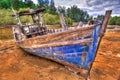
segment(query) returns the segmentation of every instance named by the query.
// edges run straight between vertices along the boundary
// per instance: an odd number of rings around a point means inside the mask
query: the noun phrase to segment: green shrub
[[[67,18],[69,17],[65,18],[65,21],[67,26],[71,26],[72,25],[72,21],[71,18]]]
[[[112,25],[120,25],[120,16],[113,16],[115,17],[111,17],[109,21],[109,24]]]
[[[47,13],[45,13],[44,17],[43,17],[46,24],[51,25],[60,24],[61,22],[60,23],[60,19],[59,15],[54,15]],[[72,24],[72,20],[70,18],[66,17],[65,20],[65,21],[67,25],[67,26],[71,26]]]
[[[8,25],[15,24],[15,19],[10,16],[12,13],[12,11],[11,10],[7,10],[4,9],[0,10],[0,25],[6,25],[10,24]]]
[[[115,25],[116,19],[116,17],[111,17],[109,21],[110,26],[111,25]]]
[[[21,16],[20,19],[22,23],[23,24],[29,23],[27,22],[33,23],[32,17],[30,16]]]
[[[48,14],[50,13],[45,13],[43,17],[44,20],[46,24],[52,25],[56,24],[60,24],[60,20],[58,15]]]
[[[16,18],[14,17],[9,16],[14,13],[11,11],[13,10],[7,9],[8,10],[5,9],[1,9],[0,12],[0,25],[10,25],[18,23],[16,22]],[[45,13],[43,16],[43,20],[44,20],[46,24],[50,25],[54,25],[62,23],[60,21],[60,19],[59,15],[56,14],[52,15],[54,14]],[[21,18],[20,16],[21,22],[25,24],[25,23],[30,21],[32,24],[32,17],[31,16],[27,17],[29,16],[22,16]],[[72,20],[70,18],[66,17],[65,19],[67,26],[71,26],[72,24]],[[20,8],[18,12],[21,11],[25,10],[29,10],[29,8]]]
[[[120,16],[118,19],[117,17],[116,24],[117,25],[119,25],[120,27]]]
[[[30,8],[19,8],[19,12],[22,11],[26,10],[30,10]]]

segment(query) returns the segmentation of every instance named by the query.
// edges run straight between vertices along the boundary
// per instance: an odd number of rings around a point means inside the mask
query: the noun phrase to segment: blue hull
[[[106,30],[107,24],[110,17],[112,11],[111,10],[107,10],[104,19],[99,19],[94,21],[92,20],[87,23],[90,24],[86,27],[78,28],[76,27],[72,28],[68,28],[61,30],[48,30],[46,27],[34,24],[34,25],[29,25],[22,27],[24,26],[18,27],[20,28],[13,27],[14,37],[15,40],[18,46],[25,50],[25,51],[35,55],[49,59],[60,63],[71,68],[72,68],[77,71],[84,75],[88,75],[87,76],[90,74],[91,66],[93,65],[91,65],[95,58],[96,54],[97,51],[103,36]],[[21,13],[18,14],[24,15],[27,13],[23,12]],[[39,14],[40,10],[32,14],[33,14],[39,15],[36,13],[38,12]],[[25,27],[29,29],[27,31],[24,29]],[[30,29],[35,29],[35,31],[30,31],[32,30]],[[28,13],[30,14],[32,13]],[[34,26],[34,28],[32,27]]]
[[[98,38],[99,32],[101,27],[99,26],[97,27],[93,30],[93,32],[92,36],[88,36],[84,39],[91,38],[95,39],[92,41],[94,42],[92,42],[88,44],[79,44],[69,45],[54,47],[39,48],[35,49],[26,49],[24,50],[35,55],[41,56],[46,58],[51,59],[56,61],[56,60],[61,62],[70,64],[75,65],[86,70],[89,70],[90,66],[91,63],[93,62],[95,55],[98,44]],[[78,39],[78,40],[82,40],[80,39],[82,38]]]

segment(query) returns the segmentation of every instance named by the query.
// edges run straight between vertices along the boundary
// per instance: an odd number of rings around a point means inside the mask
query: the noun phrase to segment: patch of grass
[[[47,13],[45,13],[43,17],[44,20],[47,25],[56,25],[61,24],[60,20],[60,16],[59,15],[55,15]],[[72,20],[70,18],[66,17],[65,16],[65,21],[67,26],[71,26],[72,24]]]
[[[1,9],[0,12],[0,25],[7,25],[7,24],[11,25],[16,23],[15,19],[9,15],[13,14],[12,13],[12,11],[11,10]]]
[[[60,24],[60,20],[58,15],[48,14],[50,13],[45,13],[43,17],[44,20],[46,24],[50,25],[59,24]]]
[[[0,12],[0,24],[1,26],[10,25],[15,25],[17,22],[15,17],[11,17],[10,15],[13,14],[12,10],[8,9],[7,10],[5,9],[1,9]],[[61,24],[59,15],[55,14],[55,15],[48,13],[44,13],[43,18],[43,19],[45,22],[45,24],[50,25],[57,25]],[[28,22],[29,22],[33,23],[32,18],[31,16],[27,17],[29,16],[23,16],[21,17],[20,18],[22,23],[24,24]],[[70,18],[66,17],[65,16],[65,21],[67,25],[67,26],[71,26],[72,24],[72,20]],[[17,12],[22,11],[26,9],[22,9],[18,11],[15,12]]]
[[[0,28],[0,40],[13,39],[13,37],[12,28]]]

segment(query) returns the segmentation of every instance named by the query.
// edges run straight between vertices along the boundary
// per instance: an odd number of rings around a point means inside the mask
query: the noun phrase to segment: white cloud
[[[120,17],[120,0],[53,0],[55,1],[55,5],[56,7],[59,6],[65,6],[67,8],[71,6],[76,5],[81,9],[85,10],[91,15],[104,14],[105,12],[105,10],[111,10],[109,9],[113,10],[112,15],[119,15]],[[37,0],[32,0],[33,2],[37,4]]]
[[[37,0],[32,0],[36,5],[38,3]]]
[[[105,10],[111,10],[109,9],[113,10],[113,14],[111,15],[120,15],[120,0],[53,0],[55,1],[55,5],[58,6],[62,6],[60,5],[68,7],[75,5],[76,5],[80,8],[85,10],[88,11],[89,14],[91,15],[104,14],[105,12]]]
[[[82,7],[88,6],[87,5],[85,0],[53,0],[55,1],[55,5],[58,6],[62,6],[60,5],[67,6],[71,6],[76,5]]]

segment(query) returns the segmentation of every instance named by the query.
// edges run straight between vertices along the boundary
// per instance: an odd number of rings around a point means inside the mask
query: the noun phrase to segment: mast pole
[[[22,24],[20,20],[20,19],[17,14],[13,8],[14,7],[11,7],[14,14],[15,14],[16,18],[17,22],[18,20],[18,25],[21,26],[22,26]]]
[[[66,30],[67,29],[64,16],[63,13],[59,13],[61,22],[62,28],[64,30]]]

